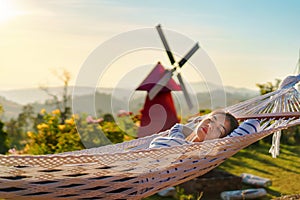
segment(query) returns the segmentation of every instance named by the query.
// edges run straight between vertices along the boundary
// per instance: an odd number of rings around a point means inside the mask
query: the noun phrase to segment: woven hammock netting
[[[84,150],[51,155],[18,155],[0,156],[0,198],[9,199],[140,199],[152,195],[165,188],[177,185],[202,175],[216,167],[228,158],[247,146],[273,133],[277,133],[283,129],[300,124],[299,114],[300,110],[299,93],[294,87],[288,87],[246,101],[224,109],[241,119],[258,118],[262,124],[259,131],[249,135],[211,140],[200,143],[189,144],[167,148],[148,149],[149,144],[155,137],[165,135],[168,131],[127,142]],[[187,124],[193,127],[199,118],[196,118]]]

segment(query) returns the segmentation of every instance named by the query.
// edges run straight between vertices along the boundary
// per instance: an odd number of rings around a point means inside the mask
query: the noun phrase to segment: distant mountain
[[[0,90],[0,95],[6,99],[22,105],[25,105],[29,103],[43,103],[47,100],[51,98],[47,93],[39,88],[24,88],[26,89],[6,90]],[[112,94],[112,90],[118,97],[115,97],[121,100],[128,97],[133,95],[142,97],[146,94],[140,91],[138,92],[130,91],[125,88],[119,88],[115,89],[109,88],[102,88],[80,87],[76,87],[76,96],[92,95],[96,92],[107,94]],[[197,82],[199,83],[191,83],[191,87],[193,91],[197,92],[210,92],[222,89],[224,88],[213,83]],[[226,93],[242,95],[249,97],[254,96],[260,93],[257,91],[244,88],[237,88],[229,86],[224,86]],[[50,87],[49,90],[50,93],[58,96],[62,96],[63,88],[61,87]],[[68,88],[69,94],[72,94],[74,86],[69,86]]]
[[[8,100],[10,100],[22,105],[25,105],[31,103],[43,103],[47,100],[51,98],[46,92],[39,88],[23,88],[25,89],[5,90],[0,91],[0,96],[4,97]],[[77,94],[82,95],[92,94],[96,91],[95,90],[94,88],[86,87],[81,87],[77,88]],[[61,96],[63,92],[63,87],[49,87],[48,89],[49,93],[53,94],[54,95]],[[72,94],[74,86],[69,86],[71,87],[68,87],[69,94]]]
[[[96,92],[94,88],[82,87],[76,89],[76,96],[73,97],[73,101],[70,103],[74,105],[75,112],[80,113],[85,113],[93,115],[101,113],[115,113],[119,110],[123,109],[138,113],[143,106],[145,99],[146,92],[140,91],[136,92],[121,88],[114,89],[104,88],[98,88]],[[21,111],[23,106],[27,104],[31,104],[36,112],[38,112],[43,108],[49,111],[55,109],[55,106],[50,103],[52,98],[39,88],[19,89],[21,90],[0,91],[0,103],[3,107],[5,111],[4,118],[8,119],[12,117],[16,117]],[[195,94],[199,108],[204,109],[212,109],[224,106],[224,102],[218,103],[213,102],[213,106],[211,97],[218,97],[218,95],[226,93],[226,106],[232,105],[259,95],[258,91],[251,90],[243,88],[227,87],[222,88],[212,84],[197,83],[192,85],[193,91],[202,91]],[[181,111],[178,113],[183,115],[190,112],[188,109],[182,92],[174,92],[175,98],[174,96],[175,106]],[[62,96],[63,87],[55,87],[53,88],[49,88],[49,92],[58,96],[58,97]],[[69,87],[69,94],[73,93],[73,87]]]
[[[87,94],[79,96],[75,96],[70,103],[70,107],[76,103],[73,108],[76,109],[75,113],[84,113],[92,115],[98,114],[96,115],[102,114],[116,112],[123,109],[129,108],[127,101],[116,98],[112,98],[110,94],[96,92],[95,94]],[[0,117],[4,120],[8,120],[11,118],[17,118],[18,114],[22,112],[23,105],[14,102],[3,97],[0,97],[0,104],[4,110],[4,114]],[[41,99],[38,102],[37,100],[33,103],[29,103],[25,105],[29,104],[35,109],[33,110],[37,113],[42,109],[49,111],[56,109],[56,106],[51,99],[46,99],[44,103],[40,103]],[[140,104],[135,101],[129,104],[134,105],[133,112],[137,112],[140,108],[141,104]],[[140,100],[142,102],[144,98]],[[114,108],[112,111],[112,107]]]
[[[193,89],[194,90],[200,93],[207,92],[220,91],[224,90],[226,93],[235,94],[241,96],[252,97],[258,95],[259,95],[259,91],[249,89],[245,88],[240,88],[229,86],[220,86],[213,83],[197,82],[199,83],[192,83],[191,86]]]
[[[3,107],[4,111],[3,115],[0,117],[4,120],[6,120],[16,116],[17,114],[21,112],[22,108],[22,105],[19,104],[12,101],[5,99],[7,98],[1,97],[0,98],[0,105]]]

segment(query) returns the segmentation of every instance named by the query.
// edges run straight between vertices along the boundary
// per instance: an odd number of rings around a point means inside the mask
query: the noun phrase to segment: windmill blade
[[[164,75],[155,85],[149,92],[149,99],[151,100],[159,93],[162,88],[166,86],[169,81],[172,77],[174,70],[166,70]]]
[[[193,108],[193,104],[192,103],[189,95],[186,88],[181,75],[179,72],[177,75],[178,81],[179,79],[180,85],[182,90],[187,103],[190,110]]]
[[[189,59],[199,48],[199,44],[197,42],[192,49],[181,59],[179,63],[178,62],[179,67],[182,67]]]
[[[168,56],[172,65],[175,63],[175,60],[168,44],[163,32],[161,28],[161,25],[160,24],[156,26],[156,28],[162,41]]]

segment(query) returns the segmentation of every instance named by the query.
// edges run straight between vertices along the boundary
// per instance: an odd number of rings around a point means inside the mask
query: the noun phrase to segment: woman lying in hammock
[[[185,144],[189,144],[193,142],[201,142],[205,140],[208,140],[225,137],[235,129],[238,127],[238,122],[236,118],[232,115],[223,111],[214,111],[206,117],[200,121],[194,130],[182,124],[175,124],[170,130],[168,136],[163,136],[155,138],[150,144],[148,148],[155,148],[176,146]],[[167,196],[175,192],[174,186],[160,192],[159,195],[163,196]],[[149,181],[147,179],[140,182],[145,183]],[[149,188],[147,188],[141,192],[145,192],[149,190]],[[170,180],[168,179],[160,181],[163,182]]]
[[[169,136],[161,137],[157,137],[150,143],[149,148],[153,148],[166,147],[175,146],[184,144],[188,144],[192,142],[201,142],[205,140],[209,140],[218,138],[222,138],[226,136],[238,127],[238,121],[234,116],[229,113],[222,111],[214,111],[208,115],[208,116],[201,120],[194,130],[182,124],[175,124],[170,130]]]

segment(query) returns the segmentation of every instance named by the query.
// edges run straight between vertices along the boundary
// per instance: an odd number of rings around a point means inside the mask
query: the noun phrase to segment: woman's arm
[[[187,138],[193,131],[194,130],[188,127],[183,125],[182,132],[185,136]]]
[[[184,139],[192,133],[193,131],[192,129],[182,124],[177,123],[177,124],[174,125],[170,130],[169,137],[178,138]]]

